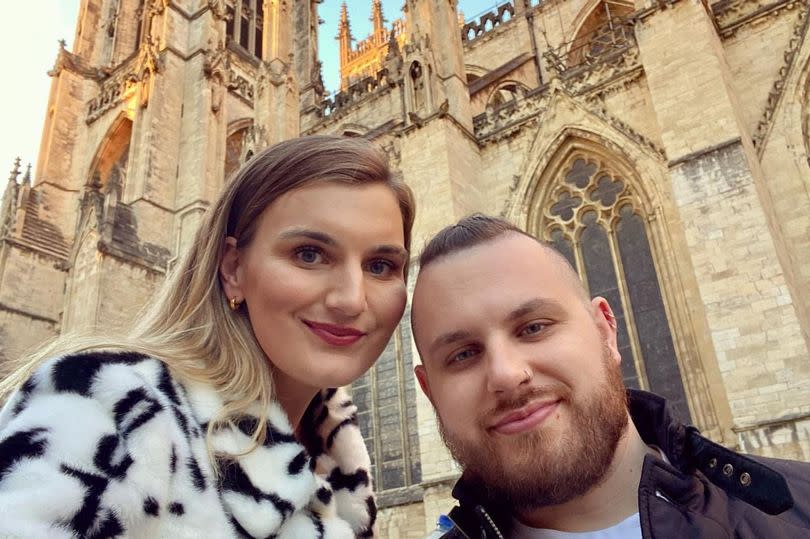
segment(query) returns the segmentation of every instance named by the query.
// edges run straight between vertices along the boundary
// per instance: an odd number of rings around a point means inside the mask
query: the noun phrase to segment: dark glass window
[[[421,471],[416,413],[415,386],[411,377],[412,359],[409,347],[400,343],[410,343],[411,338],[409,324],[403,323],[389,343],[380,358],[369,372],[352,384],[352,398],[358,409],[358,423],[369,451],[375,488],[380,492],[419,484],[421,480]],[[405,321],[410,318],[406,312]]]
[[[632,206],[626,205],[621,210],[617,230],[617,238],[626,280],[629,298],[631,303],[642,355],[645,359],[647,376],[650,389],[668,397],[670,403],[682,418],[689,418],[688,407],[669,326],[643,220],[633,212]]]
[[[579,272],[591,295],[606,297],[616,315],[618,347],[622,357],[621,369],[625,384],[629,387],[647,389],[665,396],[672,404],[677,414],[688,421],[690,417],[687,400],[670,326],[648,235],[645,216],[641,212],[632,187],[609,165],[581,154],[571,157],[553,189],[544,214],[547,218],[544,236]]]

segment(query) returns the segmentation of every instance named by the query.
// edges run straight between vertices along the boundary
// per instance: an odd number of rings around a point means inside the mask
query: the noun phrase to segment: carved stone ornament
[[[228,17],[226,6],[224,0],[208,0],[208,5],[214,16],[218,19],[222,20],[226,20]]]
[[[85,78],[96,80],[101,80],[107,76],[108,72],[102,69],[89,65],[82,57],[73,54],[66,49],[66,42],[60,39],[59,44],[60,45],[56,60],[53,68],[48,71],[48,75],[52,77],[58,76],[62,70],[66,70]]]
[[[171,0],[151,0],[148,8],[151,13],[158,14],[162,14],[168,6]]]
[[[208,48],[204,50],[203,55],[204,53],[203,71],[206,77],[210,79],[214,79],[218,77],[220,81],[224,82],[228,80],[228,74],[230,70],[230,60],[228,52],[221,41],[216,48]]]

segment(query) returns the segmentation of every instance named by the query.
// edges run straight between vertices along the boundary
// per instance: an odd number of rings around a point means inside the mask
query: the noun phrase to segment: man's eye
[[[452,355],[448,360],[449,364],[459,363],[467,360],[475,356],[477,352],[477,350],[473,348],[467,348],[457,353]]]
[[[304,246],[306,247],[301,247],[295,250],[295,255],[296,259],[305,264],[316,264],[323,261],[323,254],[320,249],[310,246]]]
[[[540,322],[533,322],[523,327],[519,333],[522,336],[534,335],[542,331],[546,326],[546,325]]]

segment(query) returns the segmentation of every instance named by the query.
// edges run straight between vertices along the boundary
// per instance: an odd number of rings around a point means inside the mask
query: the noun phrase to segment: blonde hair
[[[217,426],[228,422],[258,405],[260,420],[253,435],[254,443],[260,443],[266,436],[266,415],[269,403],[274,399],[274,387],[268,360],[254,336],[246,309],[231,311],[219,278],[219,268],[226,236],[235,236],[239,247],[247,246],[253,238],[259,217],[265,209],[284,193],[313,182],[337,182],[351,184],[382,183],[390,187],[398,199],[403,225],[405,248],[409,250],[414,214],[414,203],[411,191],[401,180],[393,177],[381,152],[364,139],[329,136],[310,136],[281,142],[257,154],[239,170],[207,212],[188,250],[143,314],[139,316],[130,336],[117,338],[87,337],[64,335],[25,358],[16,371],[0,383],[0,396],[6,396],[24,382],[40,362],[45,358],[91,350],[128,350],[160,358],[174,374],[213,385],[224,396],[225,406],[209,424],[208,439]]]

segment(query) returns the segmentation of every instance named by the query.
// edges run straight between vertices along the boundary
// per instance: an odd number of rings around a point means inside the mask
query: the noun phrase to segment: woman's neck
[[[298,382],[291,379],[278,371],[274,372],[275,397],[278,403],[285,412],[290,422],[293,431],[296,432],[303,416],[307,408],[318,391],[318,388],[312,387]]]

